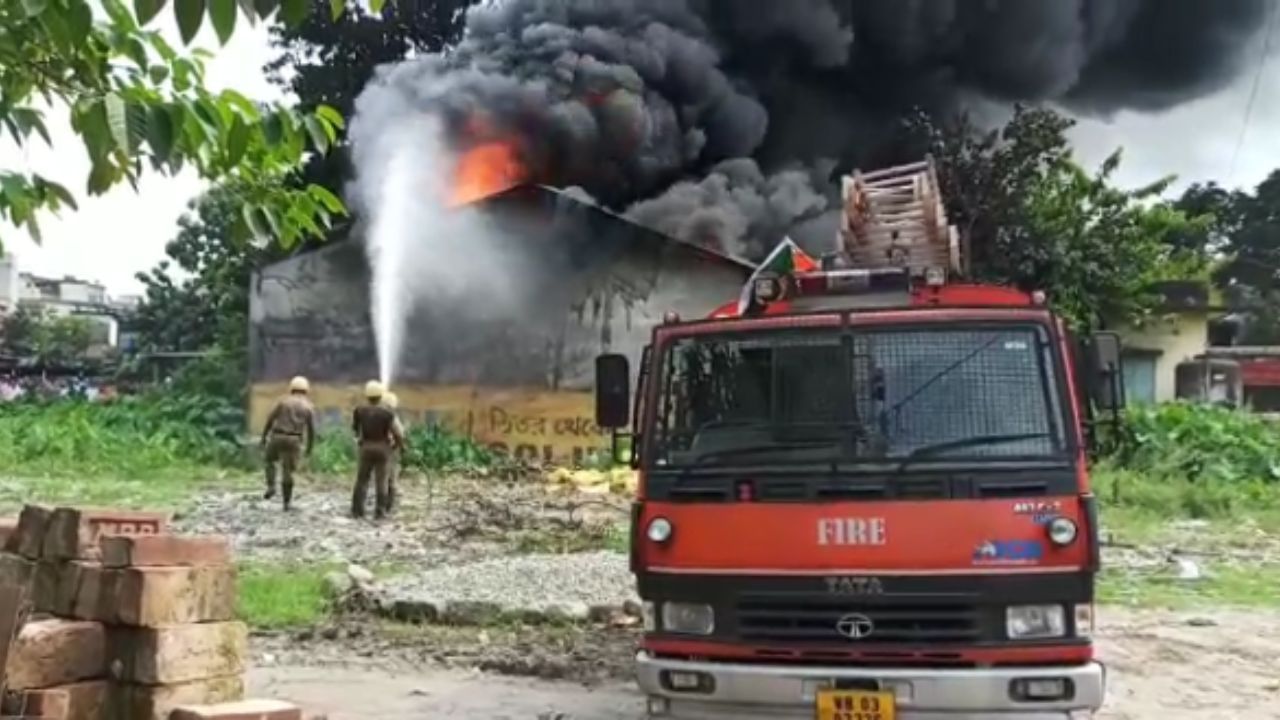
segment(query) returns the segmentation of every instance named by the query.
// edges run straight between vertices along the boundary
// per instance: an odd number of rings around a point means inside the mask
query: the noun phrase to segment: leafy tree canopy
[[[1056,310],[1079,328],[1093,328],[1105,320],[1134,321],[1150,311],[1154,299],[1147,291],[1153,281],[1204,275],[1206,264],[1194,253],[1181,251],[1171,239],[1204,231],[1208,218],[1188,219],[1187,214],[1155,199],[1167,188],[1170,178],[1133,191],[1116,188],[1110,181],[1121,160],[1117,151],[1092,175],[1074,163],[1066,133],[1073,121],[1049,109],[1018,107],[1008,124],[993,132],[980,132],[965,115],[941,124],[922,112],[906,122],[908,143],[916,157],[927,152],[935,157],[948,210],[967,245],[971,274],[978,279],[1047,291]]]
[[[56,315],[42,308],[25,305],[20,305],[16,310],[5,317],[0,325],[0,343],[7,354],[45,364],[67,363],[84,359],[93,343],[94,335],[92,323],[85,317]]]
[[[389,5],[380,11],[369,12],[356,5],[337,4],[331,8],[315,2],[299,23],[273,25],[272,46],[280,53],[264,68],[271,82],[297,97],[301,108],[307,110],[325,106],[332,107],[348,118],[354,113],[355,100],[380,65],[400,60],[412,54],[438,51],[460,38],[463,28],[463,12],[471,0],[419,0]],[[314,157],[306,164],[305,181],[319,184],[338,194],[353,174],[344,147],[335,152]],[[332,10],[341,10],[335,17]]]
[[[97,196],[123,182],[134,184],[144,169],[170,174],[191,166],[205,179],[235,181],[240,207],[233,231],[264,243],[273,238],[287,247],[308,236],[322,236],[333,218],[346,212],[334,193],[319,185],[296,186],[281,182],[313,152],[324,153],[336,140],[344,122],[340,112],[322,104],[303,114],[281,106],[257,104],[230,89],[216,94],[204,88],[204,62],[210,55],[203,51],[180,52],[147,25],[165,8],[166,0],[135,0],[132,10],[120,0],[3,0],[0,4],[0,131],[19,145],[39,140],[50,142],[44,118],[50,108],[66,108],[92,164],[84,191]],[[288,24],[305,19],[310,3],[304,0],[174,0],[173,7],[182,41],[189,44],[206,21],[224,44],[231,37],[239,17],[254,21],[275,17]],[[71,190],[38,174],[0,167],[0,216],[40,239],[39,215],[77,206]]]

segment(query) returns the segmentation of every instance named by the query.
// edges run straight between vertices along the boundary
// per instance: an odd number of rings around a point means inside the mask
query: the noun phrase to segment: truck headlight
[[[697,635],[710,635],[714,629],[714,612],[710,605],[702,604],[669,602],[662,605],[662,630],[666,632]]]
[[[1007,634],[1010,639],[1031,639],[1061,637],[1065,635],[1065,611],[1061,605],[1028,605],[1007,607]]]
[[[1078,528],[1075,522],[1068,518],[1062,517],[1057,517],[1050,521],[1048,525],[1048,533],[1051,540],[1054,544],[1061,546],[1066,546],[1074,542],[1078,534]]]
[[[652,542],[659,543],[665,543],[670,539],[673,533],[673,527],[670,521],[665,518],[659,517],[651,521],[647,528],[647,536]]]

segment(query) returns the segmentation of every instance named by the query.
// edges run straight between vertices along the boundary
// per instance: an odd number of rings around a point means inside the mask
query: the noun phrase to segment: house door
[[[1156,356],[1145,354],[1134,354],[1126,353],[1123,357],[1123,371],[1126,394],[1126,400],[1128,404],[1154,404],[1156,400],[1155,386],[1156,374]]]

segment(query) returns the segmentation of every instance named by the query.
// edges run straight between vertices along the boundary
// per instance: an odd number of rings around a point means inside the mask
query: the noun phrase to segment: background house
[[[1124,345],[1124,373],[1127,398],[1130,403],[1143,404],[1172,401],[1178,397],[1177,370],[1179,364],[1204,356],[1209,346],[1211,321],[1223,311],[1208,284],[1200,281],[1172,281],[1158,284],[1151,289],[1162,297],[1154,316],[1141,326],[1128,325],[1117,328]]]

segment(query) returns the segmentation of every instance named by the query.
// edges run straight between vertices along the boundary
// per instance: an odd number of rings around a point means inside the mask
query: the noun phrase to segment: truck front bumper
[[[637,655],[637,681],[648,702],[650,716],[687,719],[760,718],[815,718],[817,691],[844,683],[874,682],[883,690],[895,692],[898,720],[1075,720],[1089,717],[1102,706],[1105,687],[1105,668],[1099,663],[1062,667],[1050,666],[976,669],[885,669],[743,664],[674,660],[655,657],[643,651]],[[1025,679],[1065,679],[1074,690],[1068,699],[1048,701],[1019,701],[1011,693],[1012,682]],[[701,673],[711,678],[711,686],[688,692],[671,690],[670,673]]]

